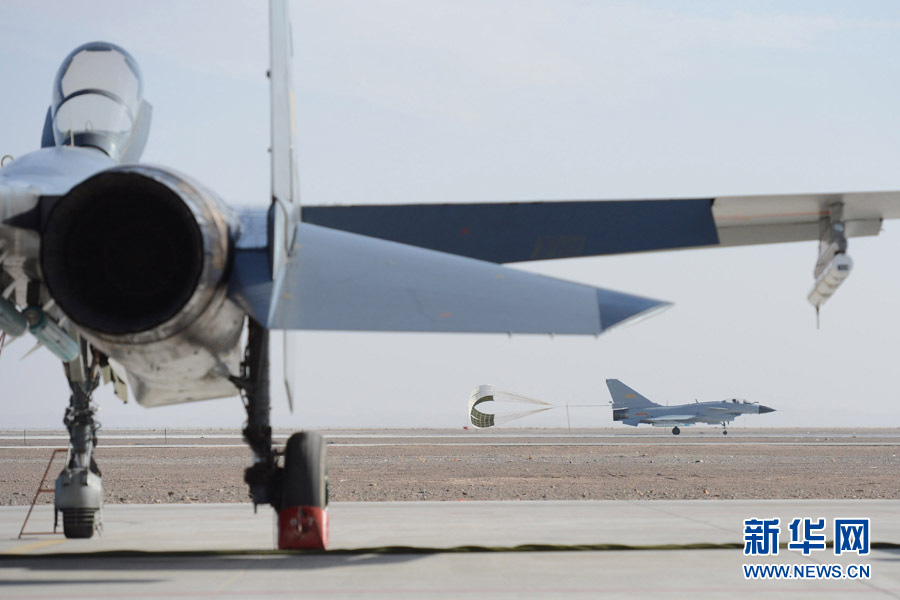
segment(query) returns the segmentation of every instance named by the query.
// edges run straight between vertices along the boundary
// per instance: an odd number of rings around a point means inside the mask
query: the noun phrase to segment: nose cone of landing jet
[[[769,413],[771,412],[775,412],[775,409],[763,405],[759,405],[759,414]]]

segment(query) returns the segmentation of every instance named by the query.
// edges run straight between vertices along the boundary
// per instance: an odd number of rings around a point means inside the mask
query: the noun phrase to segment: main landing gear
[[[82,342],[82,352],[77,360],[65,364],[71,393],[69,406],[66,411],[64,421],[70,437],[66,466],[55,481],[55,530],[58,517],[62,512],[64,533],[67,538],[90,538],[101,525],[103,494],[101,474],[93,455],[100,423],[95,420],[96,409],[91,401],[92,394],[99,384],[99,367],[96,355],[91,368],[85,368],[84,363],[87,347]]]
[[[270,504],[278,514],[278,549],[324,549],[328,543],[328,516],[326,511],[328,499],[327,471],[325,445],[320,434],[313,432],[297,432],[290,437],[284,451],[284,467],[279,466],[279,452],[273,448],[270,420],[269,351],[269,331],[252,320],[248,322],[248,340],[240,376],[232,378],[232,382],[241,390],[247,415],[247,422],[242,435],[254,453],[254,464],[245,471],[245,477],[254,505]]]
[[[673,426],[672,433],[674,435],[679,435],[681,432],[679,428],[680,427],[675,426],[674,428]]]
[[[282,507],[278,515],[279,537],[279,548],[302,548],[321,549],[328,545],[328,515],[326,511],[328,496],[326,454],[323,438],[316,432],[297,432],[289,438],[284,453],[285,460],[282,499]]]

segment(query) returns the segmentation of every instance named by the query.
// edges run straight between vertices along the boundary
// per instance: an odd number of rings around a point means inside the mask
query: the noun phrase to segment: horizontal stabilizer
[[[711,210],[712,199],[628,201],[569,201],[505,203],[315,206],[304,207],[302,217],[308,223],[492,262],[503,263],[576,257],[713,245],[719,242]]]
[[[229,295],[257,321],[272,329],[511,333],[598,334],[613,326],[668,306],[665,302],[564,281],[472,259],[301,223],[296,243],[276,281],[270,281],[265,249],[243,248],[236,253]]]
[[[706,246],[733,246],[821,239],[820,221],[829,216],[835,204],[841,204],[846,237],[878,235],[883,219],[900,218],[900,191],[876,192],[712,197],[685,199],[607,200],[325,206],[304,206],[302,218],[308,223],[479,259],[501,263],[603,255]]]

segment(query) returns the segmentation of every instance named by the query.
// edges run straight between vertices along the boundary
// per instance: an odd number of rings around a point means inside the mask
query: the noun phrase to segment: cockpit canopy
[[[97,148],[116,160],[123,162],[137,161],[142,151],[149,131],[150,107],[143,99],[143,87],[140,69],[132,56],[119,46],[105,42],[91,42],[78,47],[68,55],[59,68],[54,84],[51,110],[53,139],[56,145],[70,145]]]

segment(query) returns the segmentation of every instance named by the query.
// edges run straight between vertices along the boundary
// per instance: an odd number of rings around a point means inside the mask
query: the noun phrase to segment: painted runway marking
[[[64,543],[66,539],[52,539],[50,540],[43,540],[20,546],[2,551],[0,554],[9,555],[19,555],[28,554],[36,550]]]

